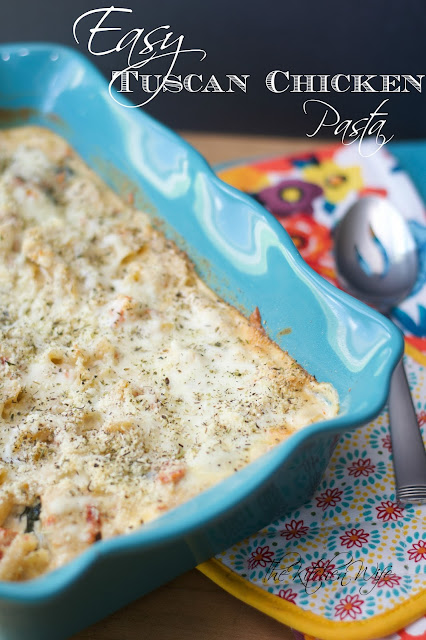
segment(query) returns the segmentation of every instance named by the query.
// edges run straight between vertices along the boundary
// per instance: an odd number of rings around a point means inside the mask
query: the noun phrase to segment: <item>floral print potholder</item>
[[[426,583],[426,506],[399,506],[396,501],[387,408],[376,420],[341,437],[321,485],[308,503],[234,546],[200,568],[233,593],[269,614],[309,635],[296,637],[335,639],[378,638],[417,619],[415,625],[388,637],[397,640],[426,638]],[[420,271],[417,283],[410,297],[394,310],[393,317],[406,335],[405,363],[419,421],[426,439],[426,226],[425,207],[413,184],[394,156],[383,148],[369,157],[361,157],[354,147],[332,146],[312,153],[236,164],[217,170],[221,178],[259,201],[277,218],[289,233],[304,259],[321,275],[338,287],[333,258],[333,228],[352,202],[363,195],[374,194],[388,198],[406,216],[419,248]]]

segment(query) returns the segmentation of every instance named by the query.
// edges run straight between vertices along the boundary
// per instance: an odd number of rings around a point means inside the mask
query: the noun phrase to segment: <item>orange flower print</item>
[[[420,412],[417,417],[418,419],[418,423],[420,427],[426,424],[426,411],[424,410]]]
[[[309,528],[310,527],[304,526],[304,521],[302,520],[297,521],[293,519],[290,523],[285,524],[285,528],[280,532],[280,536],[284,537],[288,540],[293,539],[299,539],[308,532]]]
[[[378,588],[387,587],[392,588],[399,585],[401,578],[395,574],[391,573],[386,573],[379,578],[375,578],[373,581]]]
[[[377,515],[378,518],[384,521],[395,521],[399,518],[403,517],[403,507],[401,507],[395,502],[389,501],[382,501],[378,507],[376,507]]]
[[[383,438],[382,437],[382,442],[383,448],[387,449],[390,453],[392,450],[392,448],[391,437],[389,433],[388,435]]]
[[[374,473],[375,469],[375,465],[371,463],[371,459],[369,458],[363,459],[361,458],[355,461],[348,467],[348,471],[349,475],[356,477],[364,476],[368,476],[373,473]]]
[[[341,501],[341,497],[344,492],[336,488],[334,489],[328,489],[317,497],[316,496],[317,506],[325,511],[329,507],[334,507]]]
[[[369,533],[364,531],[363,529],[359,529],[353,528],[343,534],[340,538],[342,546],[345,546],[349,549],[355,546],[360,548],[368,542]]]
[[[419,562],[426,559],[426,540],[422,540],[417,543],[413,543],[412,547],[408,551],[409,558],[415,562]]]
[[[287,218],[280,220],[281,223],[292,238],[293,242],[303,258],[310,264],[315,262],[332,249],[332,243],[330,229],[320,224],[307,214],[295,214]]]
[[[258,566],[265,567],[273,561],[274,552],[270,550],[268,545],[262,546],[257,547],[255,551],[252,552],[248,562],[249,569],[252,569]]]
[[[296,597],[297,597],[297,593],[292,591],[291,588],[289,588],[285,590],[281,589],[278,594],[279,597],[293,603],[295,603]]]
[[[335,608],[335,614],[342,620],[348,618],[355,619],[362,611],[362,604],[365,602],[356,595],[348,595],[344,598],[342,598]]]
[[[332,564],[330,560],[320,560],[316,561],[312,561],[311,566],[306,569],[306,581],[321,581],[332,580],[335,576],[335,569],[336,565]]]

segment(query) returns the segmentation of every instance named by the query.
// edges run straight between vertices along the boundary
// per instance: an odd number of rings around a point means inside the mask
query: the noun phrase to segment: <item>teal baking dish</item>
[[[140,110],[119,106],[109,95],[107,82],[87,59],[75,51],[52,44],[17,44],[0,46],[0,126],[31,123],[44,125],[63,135],[91,166],[116,189],[135,191],[135,203],[151,212],[155,221],[185,249],[208,284],[231,303],[248,312],[259,306],[269,334],[320,380],[329,381],[337,388],[341,403],[339,415],[331,421],[320,422],[303,429],[253,463],[206,492],[132,534],[98,542],[71,563],[47,575],[25,583],[0,583],[0,639],[62,639],[212,556],[308,499],[317,485],[340,433],[367,422],[379,413],[385,404],[391,373],[401,355],[403,344],[400,332],[382,316],[326,283],[303,262],[283,228],[256,202],[220,181],[200,155],[179,137]],[[293,329],[289,334],[279,337],[284,327]]]

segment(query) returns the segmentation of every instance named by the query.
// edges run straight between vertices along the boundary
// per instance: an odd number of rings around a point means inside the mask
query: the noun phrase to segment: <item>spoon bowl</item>
[[[399,213],[387,200],[374,196],[369,196],[360,199],[351,207],[336,228],[335,237],[335,256],[337,269],[342,282],[347,290],[353,295],[375,306],[387,315],[391,308],[407,297],[413,288],[417,278],[419,266],[416,244],[407,223]]]

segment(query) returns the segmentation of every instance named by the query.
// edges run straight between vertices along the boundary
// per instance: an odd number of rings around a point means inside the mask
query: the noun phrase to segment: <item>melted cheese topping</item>
[[[264,335],[257,312],[248,320],[206,288],[183,253],[151,226],[148,217],[122,201],[88,169],[63,140],[46,130],[26,127],[0,132],[0,526],[0,580],[27,579],[67,562],[97,540],[130,531],[201,492],[236,471],[302,426],[336,415],[339,405],[332,385],[319,383]]]

